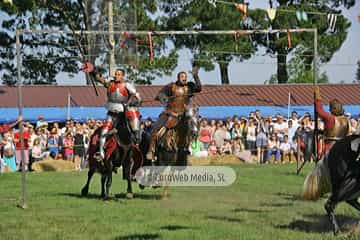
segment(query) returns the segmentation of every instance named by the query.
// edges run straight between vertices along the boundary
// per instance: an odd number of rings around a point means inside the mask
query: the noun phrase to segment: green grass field
[[[124,199],[125,184],[120,175],[114,175],[111,200],[105,202],[99,199],[100,189],[100,175],[94,175],[88,198],[80,197],[80,191],[86,180],[87,171],[77,172],[48,172],[27,174],[27,198],[28,209],[24,210],[16,207],[21,201],[21,174],[15,173],[0,175],[0,239],[133,239],[247,239],[340,239],[345,237],[334,237],[323,208],[325,198],[315,202],[304,202],[298,198],[305,174],[313,167],[308,165],[300,176],[295,175],[295,165],[242,165],[230,165],[237,172],[237,181],[229,187],[176,187],[170,188],[170,200],[159,200],[163,189],[146,189],[141,191],[134,182],[135,199],[129,200]],[[348,205],[341,203],[335,211],[343,228],[357,222],[359,214]],[[355,236],[345,239],[359,239]]]

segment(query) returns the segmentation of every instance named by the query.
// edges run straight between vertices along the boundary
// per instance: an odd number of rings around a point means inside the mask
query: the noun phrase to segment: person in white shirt
[[[282,141],[284,135],[287,133],[288,129],[288,125],[286,121],[285,122],[283,116],[279,115],[277,115],[277,121],[274,123],[273,128],[273,133],[275,133],[276,134],[279,141]]]
[[[287,156],[290,163],[291,161],[291,145],[289,141],[288,140],[288,136],[286,135],[285,134],[283,140],[280,145],[281,157],[281,162],[284,163],[285,163],[285,159]]]
[[[280,144],[277,138],[276,134],[272,134],[270,139],[268,141],[268,149],[266,153],[265,160],[266,163],[268,163],[271,156],[271,155],[275,155],[275,163],[278,163],[281,155],[280,150]]]

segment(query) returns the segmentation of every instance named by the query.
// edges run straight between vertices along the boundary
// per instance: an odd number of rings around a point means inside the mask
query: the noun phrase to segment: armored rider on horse
[[[195,82],[187,82],[187,73],[183,71],[178,73],[176,82],[172,82],[162,88],[155,99],[159,101],[166,106],[164,111],[160,115],[152,130],[149,147],[146,157],[148,160],[155,161],[156,159],[156,147],[158,140],[162,138],[167,130],[173,129],[180,124],[178,123],[184,122],[185,127],[183,129],[186,131],[179,131],[177,137],[178,141],[177,145],[178,151],[186,155],[187,153],[190,142],[190,137],[189,124],[186,119],[192,116],[191,100],[195,92],[198,93],[202,90],[201,82],[198,76],[198,67],[193,67],[192,74]],[[182,163],[181,165],[186,165],[186,163]]]

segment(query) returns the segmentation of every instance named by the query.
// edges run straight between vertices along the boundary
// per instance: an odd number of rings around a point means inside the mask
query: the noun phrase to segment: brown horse
[[[94,173],[97,172],[101,174],[101,197],[105,200],[109,198],[109,193],[112,182],[112,171],[117,172],[117,168],[121,166],[123,170],[123,179],[127,181],[127,198],[133,198],[131,181],[137,169],[141,167],[142,163],[142,155],[137,145],[140,141],[140,114],[137,107],[126,107],[125,114],[122,115],[122,121],[108,134],[105,146],[105,159],[100,159],[98,154],[99,150],[99,140],[101,132],[101,128],[98,128],[92,136],[91,136],[89,149],[87,157],[89,164],[88,178],[86,184],[81,191],[82,196],[86,196],[88,193],[90,181]]]
[[[197,108],[189,108],[184,114],[177,116],[177,121],[173,121],[173,125],[167,124],[159,130],[158,137],[156,141],[155,153],[157,161],[152,165],[165,166],[182,166],[186,167],[188,164],[189,145],[191,140],[196,137],[198,132],[197,113]],[[165,184],[164,189],[162,196],[162,199],[168,199],[169,186]],[[145,141],[149,141],[149,138],[143,138],[142,141],[141,146],[148,146]],[[142,149],[144,155],[149,149]],[[148,163],[145,165],[149,165],[152,163]]]

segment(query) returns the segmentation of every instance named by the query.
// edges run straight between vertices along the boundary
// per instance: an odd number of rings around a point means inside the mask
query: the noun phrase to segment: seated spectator
[[[43,160],[45,157],[45,152],[44,154],[40,141],[39,137],[38,139],[37,137],[34,141],[31,154],[32,154],[32,161],[35,162]]]
[[[218,151],[216,144],[214,139],[213,142],[212,140],[208,148],[208,155],[215,155],[219,152]]]
[[[191,155],[197,157],[206,157],[208,156],[208,152],[204,149],[204,147],[202,143],[199,139],[195,139],[191,142],[190,151]]]
[[[220,154],[225,154],[227,155],[232,154],[232,145],[230,139],[225,139],[223,144],[220,149]]]
[[[275,163],[278,163],[281,154],[280,153],[280,148],[279,150],[280,145],[276,135],[274,134],[272,134],[271,137],[272,138],[268,140],[268,150],[266,151],[265,162],[268,163],[271,156],[271,155],[275,155]]]
[[[291,156],[292,154],[291,149],[291,145],[289,141],[288,140],[288,136],[286,135],[284,135],[283,140],[280,144],[281,158],[281,162],[284,163],[285,163],[285,157],[288,157],[288,162],[291,162]]]

